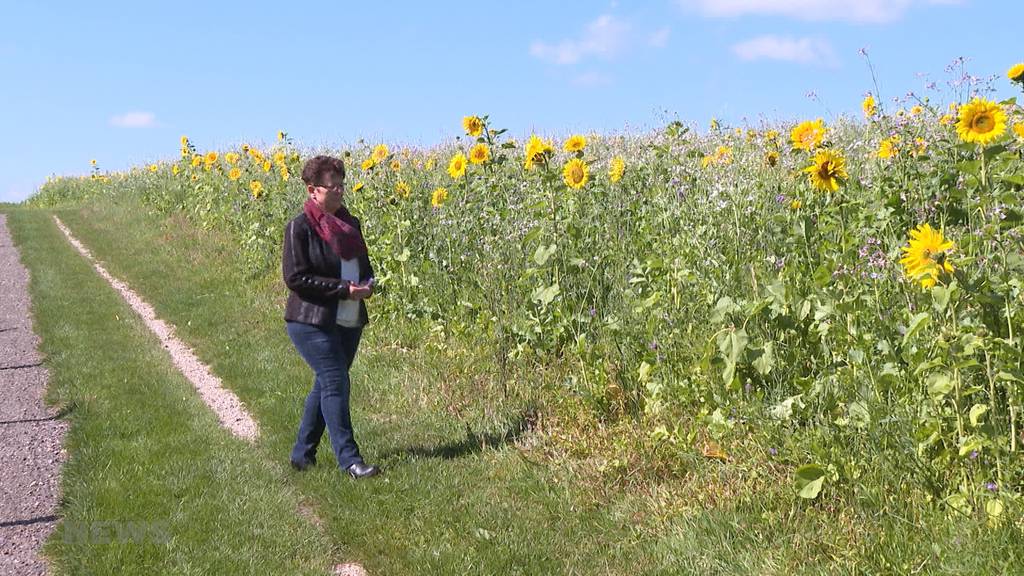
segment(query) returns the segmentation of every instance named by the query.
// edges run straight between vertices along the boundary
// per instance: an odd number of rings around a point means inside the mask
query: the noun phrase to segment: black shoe
[[[293,468],[298,471],[303,471],[311,467],[316,465],[316,461],[315,457],[307,459],[301,461],[291,460],[290,463]]]
[[[351,465],[346,469],[350,476],[355,479],[370,477],[378,474],[381,470],[376,466],[368,465],[362,462],[358,462]]]

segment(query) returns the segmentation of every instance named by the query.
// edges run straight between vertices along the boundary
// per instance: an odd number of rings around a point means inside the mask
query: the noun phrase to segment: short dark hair
[[[330,156],[323,155],[319,155],[308,160],[305,164],[302,171],[301,177],[304,183],[308,185],[318,185],[323,182],[325,174],[334,173],[344,179],[345,175],[345,167],[342,159]]]

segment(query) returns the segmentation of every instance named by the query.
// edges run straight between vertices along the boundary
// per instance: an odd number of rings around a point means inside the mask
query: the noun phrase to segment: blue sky
[[[1024,5],[1016,0],[720,0],[452,2],[292,2],[40,2],[4,0],[0,22],[0,125],[5,130],[0,158],[0,201],[18,201],[30,195],[49,175],[85,174],[93,158],[107,171],[178,156],[179,136],[188,135],[201,150],[270,140],[283,129],[301,145],[340,145],[361,139],[427,146],[459,135],[462,115],[489,114],[493,125],[521,135],[534,130],[557,136],[580,131],[643,131],[676,119],[705,126],[712,116],[730,124],[858,113],[862,93],[873,89],[870,71],[858,50],[866,48],[875,67],[883,100],[913,92],[944,101],[953,98],[946,66],[957,57],[968,57],[967,72],[981,78],[996,76],[996,98],[1015,95],[1004,72],[1024,56],[1019,27]]]

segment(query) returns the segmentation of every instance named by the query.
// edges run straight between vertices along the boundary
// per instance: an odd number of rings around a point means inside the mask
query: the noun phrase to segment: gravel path
[[[58,522],[57,509],[59,498],[60,468],[66,457],[61,445],[68,425],[52,408],[46,406],[42,398],[49,378],[36,348],[40,339],[33,333],[28,290],[29,275],[21,262],[6,225],[6,215],[0,213],[0,574],[47,574],[47,563],[37,553]]]
[[[157,335],[172,358],[174,364],[194,386],[202,399],[217,416],[222,426],[241,438],[253,442],[259,435],[258,425],[237,396],[231,391],[223,387],[220,379],[203,363],[195,355],[192,350],[174,335],[174,327],[156,317],[155,310],[124,283],[114,277],[96,261],[88,249],[77,240],[59,219],[54,215],[54,220],[70,242],[93,266],[100,275],[115,288],[142,319],[152,332]]]

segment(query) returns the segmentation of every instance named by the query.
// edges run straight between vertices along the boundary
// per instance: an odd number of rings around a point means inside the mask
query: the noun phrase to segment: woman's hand
[[[349,286],[349,299],[354,300],[362,300],[370,297],[373,293],[373,284],[361,284],[351,283]]]

